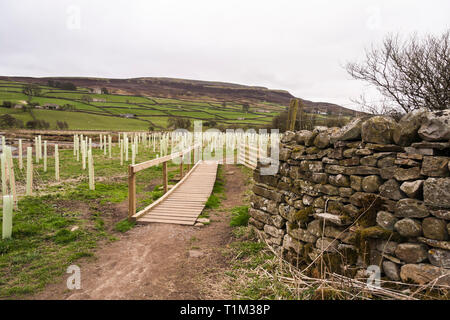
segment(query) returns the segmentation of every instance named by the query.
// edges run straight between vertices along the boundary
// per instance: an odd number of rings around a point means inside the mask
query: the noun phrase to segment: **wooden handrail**
[[[141,171],[156,165],[163,164],[163,185],[164,193],[167,194],[168,192],[168,173],[167,162],[176,158],[179,157],[181,158],[180,169],[180,177],[183,182],[183,156],[187,153],[191,152],[196,149],[200,147],[200,145],[194,145],[184,150],[159,158],[146,161],[145,162],[133,165],[129,165],[128,190],[129,192],[128,197],[129,201],[128,212],[128,218],[132,219],[136,212],[136,174]],[[191,171],[190,169],[185,177],[187,177]]]
[[[192,146],[182,151],[177,152],[166,156],[150,160],[138,164],[132,165],[129,166],[132,168],[133,173],[137,173],[138,172],[146,169],[153,166],[169,161],[178,157],[180,157],[198,147],[198,145],[196,146]]]
[[[135,221],[140,217],[145,214],[148,210],[152,209],[157,206],[162,202],[181,185],[184,181],[188,179],[188,178],[195,169],[200,163],[200,161],[199,160],[185,176],[184,178],[180,180],[177,184],[161,197],[139,212],[134,214],[131,218],[134,222]]]

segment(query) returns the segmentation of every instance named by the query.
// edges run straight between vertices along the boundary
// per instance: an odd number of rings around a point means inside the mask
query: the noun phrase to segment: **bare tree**
[[[402,41],[398,35],[389,35],[384,39],[380,48],[372,47],[366,50],[365,61],[361,63],[347,63],[346,68],[347,72],[355,79],[366,81],[377,89],[384,96],[383,107],[385,112],[399,111],[408,112],[416,109],[441,110],[449,108],[450,100],[450,30],[439,36],[429,35],[421,38],[415,34]]]

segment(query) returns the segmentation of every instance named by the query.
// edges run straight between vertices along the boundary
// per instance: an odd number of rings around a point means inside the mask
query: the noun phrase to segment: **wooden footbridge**
[[[194,146],[186,150],[139,164],[129,166],[129,217],[139,223],[149,223],[154,222],[190,225],[194,225],[205,206],[206,202],[211,194],[216,178],[218,165],[218,161],[197,161],[192,168],[188,165],[188,171],[183,177],[183,157],[188,153],[197,151]],[[136,179],[136,174],[140,171],[159,164],[163,165],[163,181],[164,195],[147,207],[136,213],[136,191],[135,187]],[[177,158],[180,158],[180,176],[181,180],[168,191],[168,177],[167,162]]]
[[[191,164],[188,164],[188,171],[184,176],[183,167],[183,160],[189,152],[189,159],[198,159],[202,151],[200,146],[194,146],[185,150],[163,157],[151,160],[138,164],[129,166],[129,218],[139,223],[166,223],[190,225],[194,225],[205,206],[206,202],[211,194],[216,178],[219,163],[225,163],[227,159],[224,158],[220,161],[212,161],[194,160],[195,165],[191,168]],[[136,213],[136,174],[141,171],[162,163],[164,195],[144,209]],[[237,157],[237,162],[254,170],[256,167],[256,160],[261,151],[256,148],[241,143]],[[167,163],[179,157],[180,165],[180,181],[169,190],[168,187],[168,176]]]

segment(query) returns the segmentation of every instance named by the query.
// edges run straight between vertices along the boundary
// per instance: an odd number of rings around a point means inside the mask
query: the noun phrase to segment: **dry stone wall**
[[[295,264],[308,266],[320,255],[329,270],[352,276],[363,276],[368,265],[378,265],[387,279],[424,284],[435,279],[437,284],[450,286],[450,162],[450,110],[438,112],[414,112],[404,117],[397,123],[391,118],[379,116],[355,119],[342,129],[319,127],[311,131],[285,132],[280,144],[280,165],[277,175],[260,175],[261,163],[254,173],[255,184],[252,195],[249,222],[280,254]],[[318,272],[318,268],[313,265],[311,272]]]

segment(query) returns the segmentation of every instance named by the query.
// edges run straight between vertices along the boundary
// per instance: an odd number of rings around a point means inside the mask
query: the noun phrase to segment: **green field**
[[[4,101],[8,101],[15,105],[38,104],[42,107],[46,104],[56,104],[60,106],[70,105],[70,109],[60,110],[49,110],[38,107],[26,108],[28,110],[0,107],[0,115],[9,114],[19,120],[23,120],[24,126],[30,120],[44,120],[50,123],[50,129],[56,129],[56,121],[65,121],[71,130],[131,130],[166,129],[168,125],[168,119],[172,117],[187,118],[192,121],[199,120],[209,121],[214,120],[219,126],[226,127],[239,125],[243,127],[265,127],[278,112],[273,112],[273,107],[277,107],[281,112],[286,106],[270,104],[272,112],[256,112],[262,107],[250,105],[250,112],[244,112],[240,103],[228,102],[224,105],[216,101],[192,101],[155,97],[109,94],[98,94],[90,93],[89,89],[78,87],[76,91],[71,91],[45,86],[40,86],[41,91],[39,95],[30,97],[23,93],[24,83],[1,80],[0,85],[0,106]],[[132,114],[134,118],[125,118],[124,114]]]

